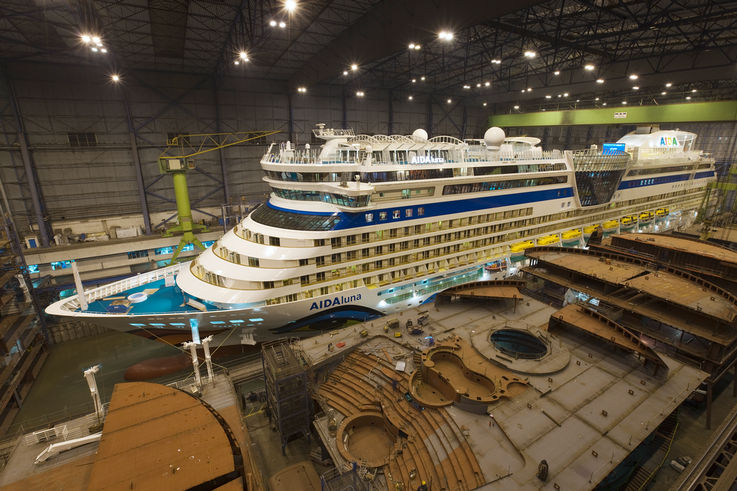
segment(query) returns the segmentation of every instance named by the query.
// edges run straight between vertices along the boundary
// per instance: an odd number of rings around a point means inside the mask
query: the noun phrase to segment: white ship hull
[[[572,155],[532,153],[530,157],[485,162],[498,167],[479,167],[478,159],[454,164],[458,169],[446,179],[418,178],[424,194],[416,198],[409,192],[395,190],[414,181],[373,183],[339,184],[305,182],[300,170],[338,172],[347,164],[297,164],[287,146],[288,163],[281,163],[285,155],[267,154],[262,163],[275,190],[265,210],[278,218],[303,217],[324,228],[310,229],[297,220],[291,228],[283,223],[270,224],[252,214],[193,261],[85,292],[91,307],[84,312],[76,296],[50,305],[48,314],[82,318],[117,330],[178,342],[189,336],[193,328],[202,336],[215,333],[218,344],[248,344],[287,336],[304,335],[378,317],[422,304],[444,289],[465,283],[514,273],[514,269],[494,274],[485,270],[484,265],[510,259],[511,246],[579,228],[584,244],[586,227],[660,208],[668,208],[671,215],[647,224],[649,230],[683,227],[693,222],[709,182],[716,180],[712,161],[691,153],[679,160],[667,153],[663,162],[656,160],[617,175],[612,189],[602,191],[601,183],[575,165]],[[445,172],[442,165],[423,166],[386,166],[390,173]],[[285,175],[292,180],[288,188],[318,201],[298,202],[278,178]],[[611,179],[611,162],[605,159],[602,180]],[[511,160],[519,163],[510,177],[503,175]],[[336,193],[347,193],[337,206],[324,202],[335,198]],[[363,194],[379,201],[374,205],[355,197]],[[375,171],[376,166],[364,165],[359,172]],[[384,200],[393,193],[397,196],[394,202]],[[486,169],[498,169],[491,178]]]

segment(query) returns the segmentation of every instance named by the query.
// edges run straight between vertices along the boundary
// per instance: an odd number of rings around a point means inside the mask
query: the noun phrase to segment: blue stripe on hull
[[[681,174],[681,175],[657,177],[658,178],[650,178],[622,181],[617,190],[630,189],[640,187],[663,184],[666,183],[678,182],[682,181],[689,180],[691,174]]]
[[[410,206],[376,209],[371,211],[350,213],[343,212],[337,213],[340,219],[333,230],[341,230],[379,224],[387,224],[420,218],[441,217],[446,215],[498,208],[572,197],[574,193],[572,187],[554,189],[475,198],[424,204],[420,206]],[[336,214],[325,212],[308,212],[282,208],[267,202],[267,206],[274,209],[291,213],[318,216],[330,216]],[[386,219],[380,219],[381,213],[386,213]],[[373,219],[368,221],[369,214]],[[411,210],[409,217],[407,210]],[[418,212],[422,209],[422,215]]]
[[[366,307],[351,305],[346,305],[323,311],[289,323],[279,328],[271,329],[271,333],[278,334],[288,333],[297,330],[321,330],[332,329],[342,327],[349,321],[363,322],[383,316],[381,312]]]

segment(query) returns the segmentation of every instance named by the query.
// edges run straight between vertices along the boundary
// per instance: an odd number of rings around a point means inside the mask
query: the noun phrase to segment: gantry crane
[[[193,223],[186,176],[186,172],[195,168],[195,157],[213,151],[265,137],[280,132],[276,129],[266,131],[251,131],[178,135],[167,141],[167,147],[158,158],[160,173],[172,175],[178,216],[178,224],[165,230],[163,235],[169,237],[180,231],[183,235],[172,257],[171,263],[174,263],[185,246],[191,243],[204,251],[204,247],[193,232],[207,231],[207,226]]]

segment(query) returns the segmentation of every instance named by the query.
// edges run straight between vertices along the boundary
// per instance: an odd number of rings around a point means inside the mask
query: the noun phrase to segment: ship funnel
[[[424,129],[418,128],[420,129],[416,129],[412,134],[412,137],[416,140],[424,141],[428,140],[428,133]]]
[[[497,127],[491,127],[485,132],[484,137],[484,141],[489,149],[498,151],[501,145],[503,144],[506,137],[505,132],[501,128]]]

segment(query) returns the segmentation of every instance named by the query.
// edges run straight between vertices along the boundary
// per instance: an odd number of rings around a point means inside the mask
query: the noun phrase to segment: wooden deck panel
[[[329,401],[333,398],[354,400],[342,404],[358,408],[376,399],[380,399],[385,416],[402,431],[408,434],[407,445],[403,452],[395,457],[385,468],[394,479],[404,482],[406,486],[418,486],[421,479],[427,480],[434,488],[459,489],[472,489],[484,483],[484,478],[477,461],[463,435],[446,412],[442,409],[426,408],[421,411],[413,407],[403,396],[409,389],[409,376],[405,373],[395,372],[384,359],[355,352],[347,356],[345,361],[339,365],[330,380],[321,386],[320,393]],[[410,480],[409,473],[413,469],[417,471],[416,477]],[[392,380],[397,380],[397,391],[392,388]],[[376,390],[378,384],[382,389]]]
[[[147,383],[126,383],[116,385],[112,398],[97,456],[90,478],[89,489],[129,488],[134,489],[186,489],[235,470],[233,452],[228,438],[221,424],[210,411],[195,398],[183,392],[162,385]],[[230,484],[229,489],[239,489]]]
[[[629,331],[623,327],[610,320],[606,322],[602,319],[593,316],[582,307],[574,304],[570,304],[556,312],[551,316],[565,323],[585,331],[600,338],[614,343],[620,347],[639,354],[659,366],[665,367],[667,366],[654,350],[645,345],[641,342],[636,334]]]

